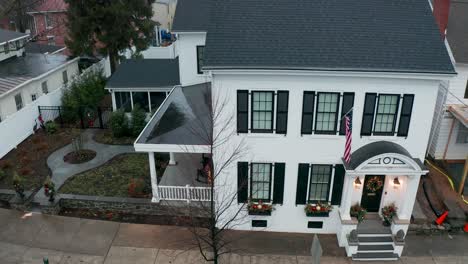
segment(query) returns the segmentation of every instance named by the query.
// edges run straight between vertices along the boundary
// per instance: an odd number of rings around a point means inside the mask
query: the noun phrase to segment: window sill
[[[254,133],[250,132],[248,133],[238,133],[239,137],[241,135],[245,135],[249,137],[250,138],[285,138],[286,136],[286,134],[282,134],[268,133]]]
[[[394,136],[382,135],[373,135],[371,136],[362,136],[360,137],[364,137],[370,140],[371,141],[380,141],[384,140],[389,141],[399,141],[400,139],[404,139],[407,137],[399,137],[395,135]]]
[[[332,134],[334,135],[326,134],[301,134],[301,137],[304,137],[310,139],[324,139],[337,140],[344,139],[345,137],[344,135]]]

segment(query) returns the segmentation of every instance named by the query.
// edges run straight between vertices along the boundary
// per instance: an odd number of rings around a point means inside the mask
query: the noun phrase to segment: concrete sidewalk
[[[140,263],[145,264],[157,264],[170,263],[174,264],[205,263],[196,248],[192,246],[192,238],[190,232],[185,228],[170,226],[144,225],[121,223],[36,214],[31,215],[16,211],[0,209],[0,263],[5,264],[15,263],[42,264],[42,257],[48,257],[51,264],[59,263],[126,264]],[[276,233],[264,232],[235,232],[229,233],[236,238],[233,248],[233,253],[225,255],[221,263],[270,264],[290,263],[295,264],[310,263],[309,250],[313,235],[307,234]],[[451,238],[447,236],[409,236],[407,240],[407,254],[398,263],[422,263],[426,264],[445,263],[468,263],[468,252],[466,248],[468,236],[461,234]],[[325,252],[321,263],[352,263],[344,254],[344,250],[337,247],[334,235],[321,235],[320,239]]]

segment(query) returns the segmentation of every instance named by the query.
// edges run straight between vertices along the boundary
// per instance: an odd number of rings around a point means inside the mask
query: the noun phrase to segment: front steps
[[[358,232],[358,245],[356,254],[352,254],[352,260],[361,261],[395,261],[399,259],[398,255],[395,252],[394,244],[391,232],[390,230],[383,230],[382,229],[373,231],[369,230]]]

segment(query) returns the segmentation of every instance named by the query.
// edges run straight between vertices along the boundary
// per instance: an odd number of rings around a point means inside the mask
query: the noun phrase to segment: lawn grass
[[[149,168],[148,155],[139,153],[132,153],[130,154],[122,154],[115,157],[103,165],[94,169],[75,175],[69,180],[59,189],[59,193],[100,196],[125,197],[129,197],[129,185],[133,179],[141,179],[142,187],[142,197],[151,197],[151,181]]]
[[[112,135],[112,131],[109,129],[103,129],[98,131],[97,131],[95,135],[94,136],[94,140],[99,143],[103,144],[114,145],[131,145],[135,142],[136,138],[132,137],[125,137],[117,138]]]

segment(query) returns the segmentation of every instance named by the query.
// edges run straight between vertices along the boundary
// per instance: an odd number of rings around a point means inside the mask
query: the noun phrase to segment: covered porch
[[[137,152],[148,152],[153,197],[152,202],[159,202],[163,200],[192,202],[197,201],[211,201],[211,186],[208,172],[210,163],[211,117],[211,88],[209,82],[185,87],[178,86],[171,90],[170,94],[163,102],[135,142],[134,147]],[[163,175],[157,175],[156,164],[154,157],[156,153],[169,153],[170,159]]]
[[[380,141],[363,146],[352,154],[350,164],[345,164],[345,173],[341,206],[339,211],[341,223],[341,228],[337,235],[340,246],[345,247],[349,257],[358,254],[359,244],[371,237],[384,240],[388,239],[388,247],[392,254],[400,256],[403,249],[404,242],[398,240],[404,239],[409,226],[419,184],[420,177],[428,172],[420,159],[411,157],[408,151],[396,143],[384,141]],[[382,208],[393,204],[396,208],[396,215],[388,226],[383,226]],[[359,223],[357,219],[351,215],[351,208],[357,205],[368,211],[363,221]],[[352,241],[353,231],[357,237],[357,241]]]

